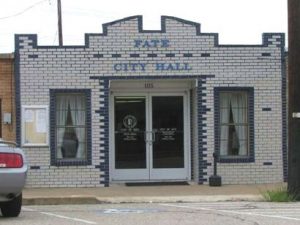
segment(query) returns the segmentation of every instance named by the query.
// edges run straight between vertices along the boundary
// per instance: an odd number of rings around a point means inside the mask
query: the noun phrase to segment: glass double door
[[[135,181],[160,180],[184,180],[188,179],[185,139],[186,112],[185,111],[186,97],[184,94],[180,95],[161,95],[144,94],[140,95],[113,95],[114,107],[114,143],[113,166],[113,180]]]

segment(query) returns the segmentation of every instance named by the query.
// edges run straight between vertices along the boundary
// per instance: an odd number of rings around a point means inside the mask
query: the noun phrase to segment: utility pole
[[[288,90],[289,88],[288,99],[289,103],[288,104],[289,132],[288,136],[289,138],[289,142],[288,165],[289,165],[288,172],[288,190],[290,194],[295,194],[298,199],[300,198],[300,28],[300,0],[288,0],[288,66]]]
[[[61,0],[57,0],[58,16],[58,30],[59,42],[59,46],[62,46],[63,44],[62,28],[62,23],[61,8]]]

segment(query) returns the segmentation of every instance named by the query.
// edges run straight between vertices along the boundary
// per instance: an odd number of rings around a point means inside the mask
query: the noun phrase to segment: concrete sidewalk
[[[142,203],[151,202],[155,203],[178,202],[192,202],[215,201],[263,201],[262,193],[268,190],[272,190],[287,186],[283,183],[277,183],[275,184],[245,185],[224,185],[220,187],[211,187],[207,185],[199,185],[195,184],[189,185],[184,185],[146,186],[133,186],[129,187],[124,185],[112,185],[111,187],[101,188],[25,188],[23,192],[23,205],[45,205],[68,204],[88,204],[111,203]]]

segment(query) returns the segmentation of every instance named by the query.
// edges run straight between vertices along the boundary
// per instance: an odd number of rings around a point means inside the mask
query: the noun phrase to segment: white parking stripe
[[[215,210],[217,211],[227,213],[237,214],[244,215],[259,216],[273,218],[277,218],[291,220],[300,221],[300,218],[289,217],[285,216],[272,215],[264,214],[257,213],[245,212],[230,211],[228,210]]]
[[[259,216],[273,218],[285,219],[289,220],[300,221],[300,218],[288,217],[287,216],[271,215],[259,213],[246,212],[236,211],[226,210],[216,209],[200,207],[190,206],[177,205],[171,204],[160,204],[160,205],[172,207],[183,208],[193,209],[197,210],[212,211],[227,213],[233,214],[246,215],[255,216]]]
[[[35,212],[37,211],[26,207],[24,207],[22,205],[22,211],[35,211]]]
[[[96,224],[98,223],[86,220],[76,218],[63,216],[61,215],[50,213],[45,212],[41,212],[39,213],[44,214],[46,215],[55,217],[64,219],[76,221],[88,224]]]
[[[23,207],[24,211],[29,211],[38,212],[38,213],[50,216],[59,218],[69,220],[80,222],[88,224],[97,224],[96,222],[85,220],[77,218],[64,216],[52,213],[45,212],[41,212],[36,210],[25,207]]]
[[[192,206],[194,207],[188,206],[179,205],[167,204],[161,204],[159,205],[173,207],[181,208],[185,208],[198,210],[211,211],[219,211],[219,210],[207,208],[201,207],[196,207]]]

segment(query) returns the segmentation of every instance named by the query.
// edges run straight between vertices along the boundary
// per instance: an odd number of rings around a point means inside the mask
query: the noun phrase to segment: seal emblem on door
[[[137,125],[137,121],[136,117],[135,117],[132,115],[128,115],[124,117],[123,121],[123,125],[128,129],[132,129]]]

